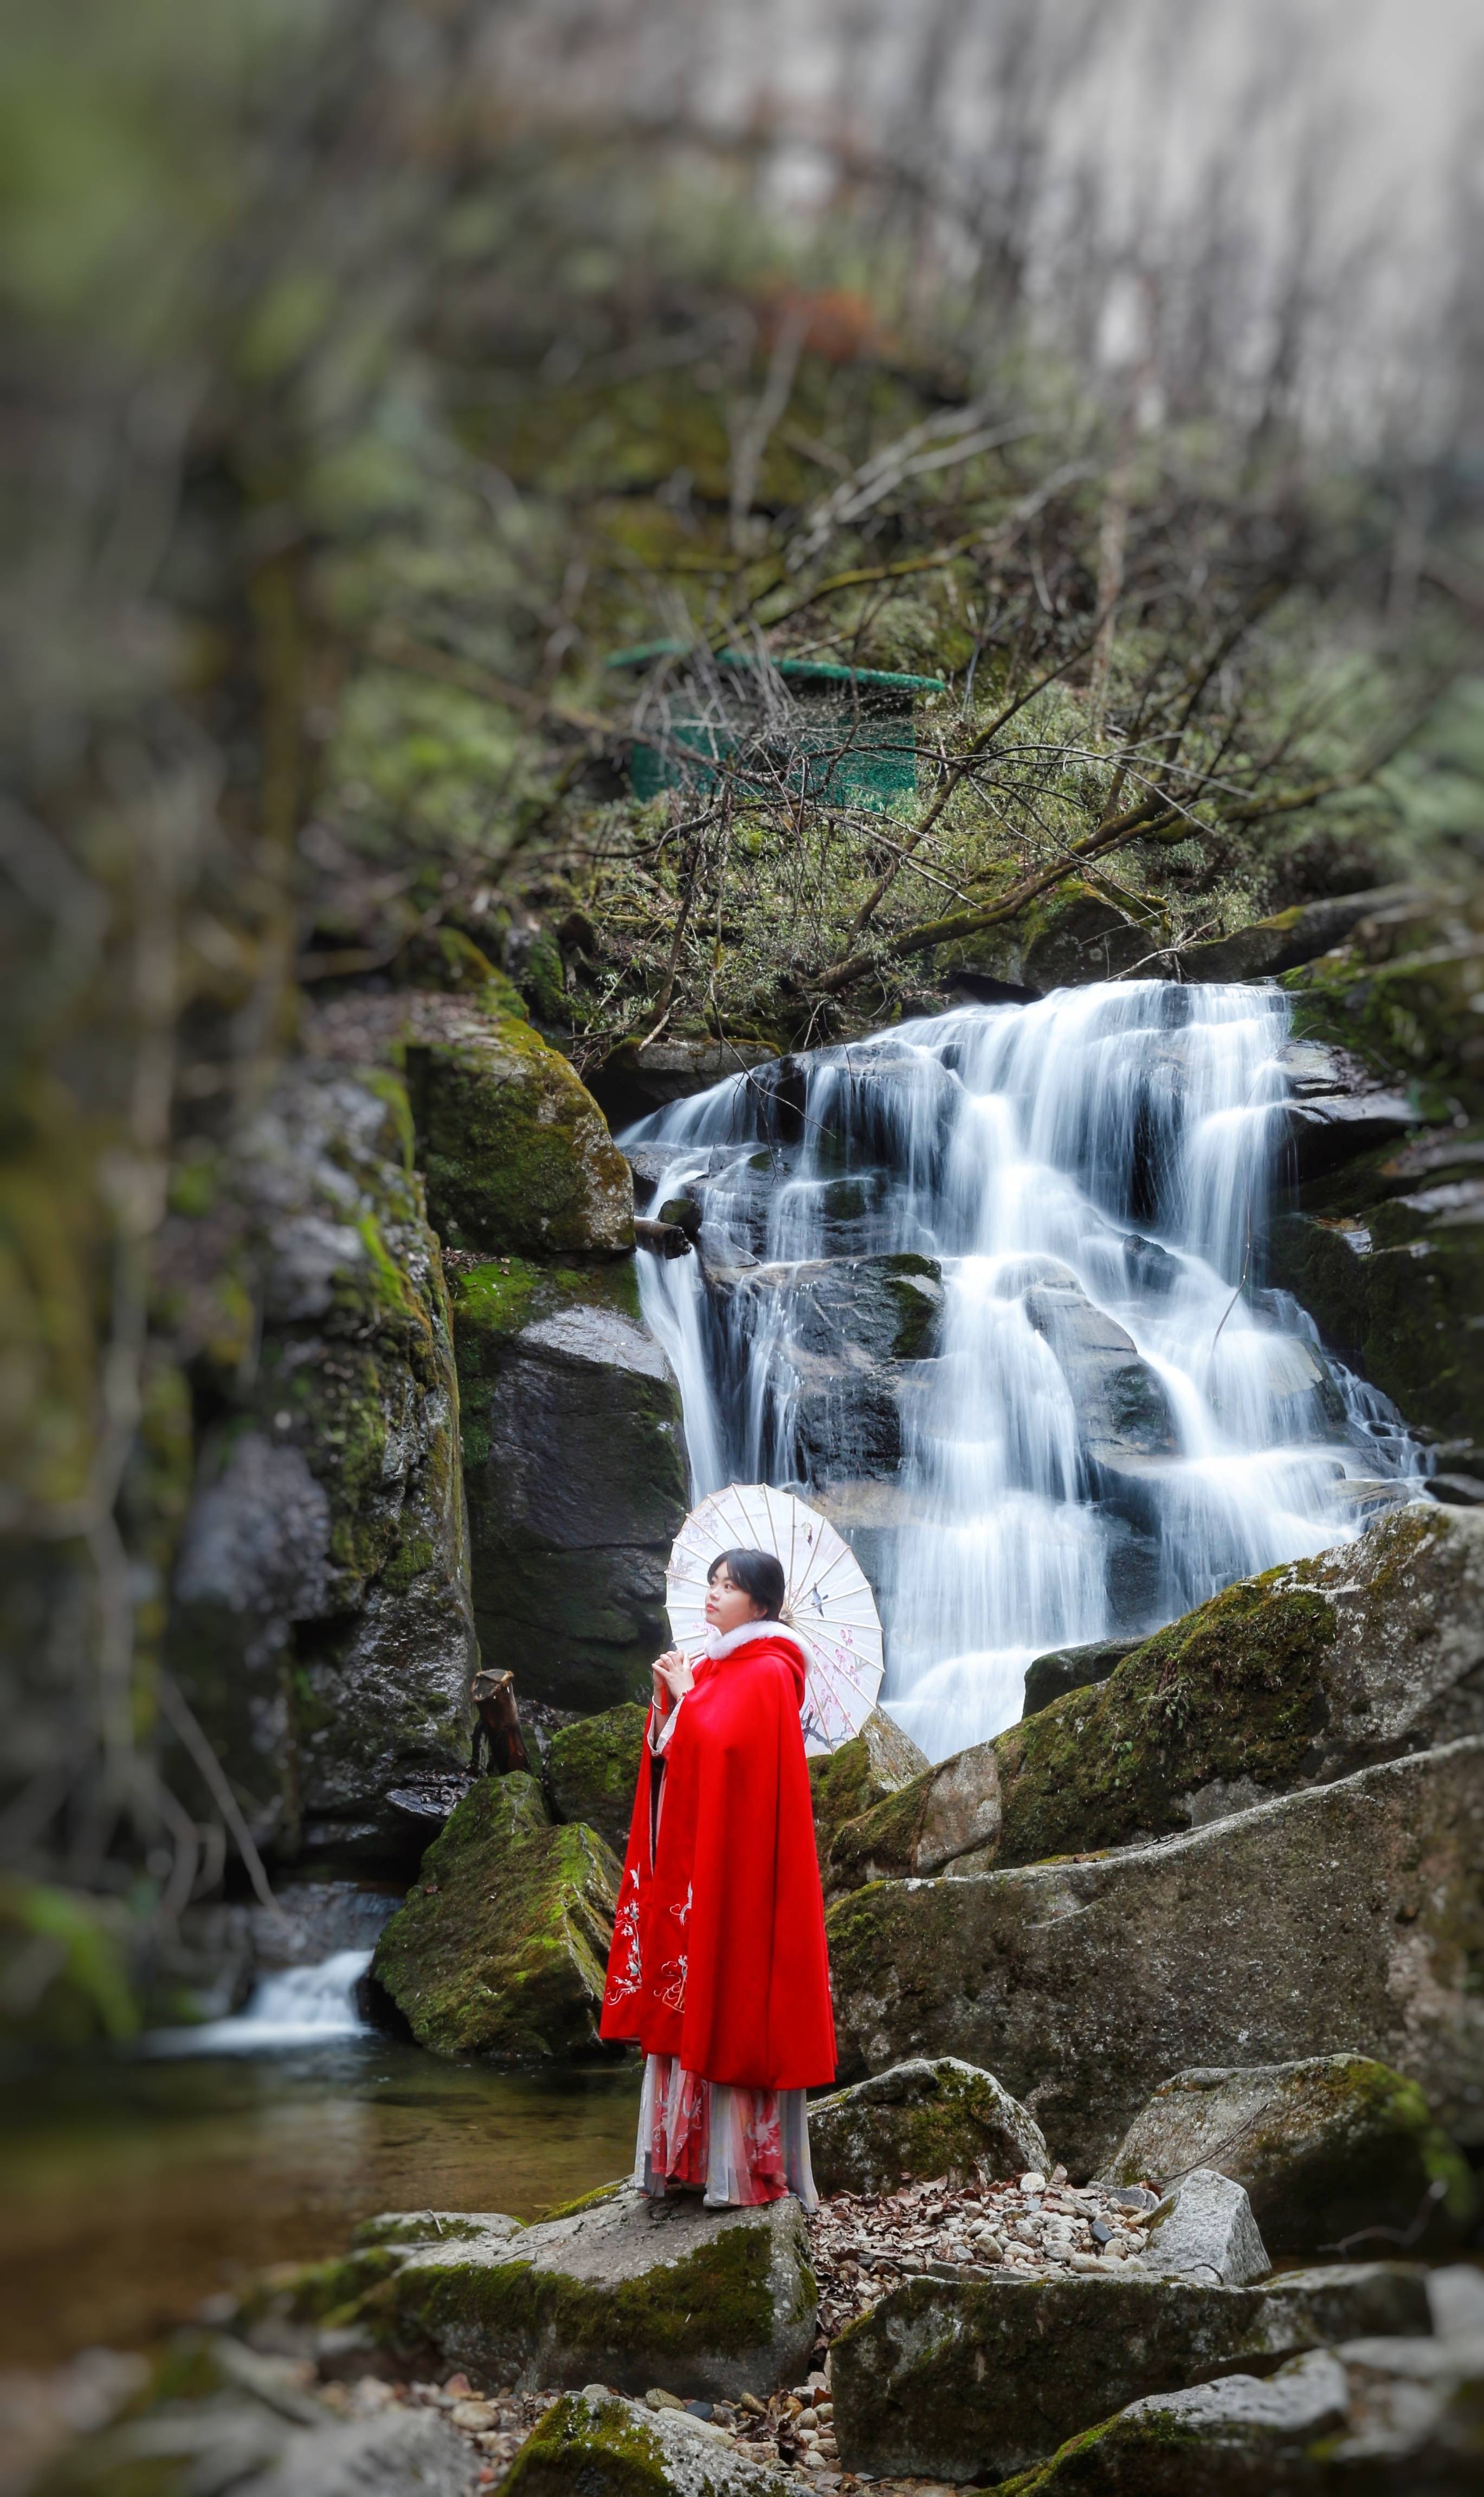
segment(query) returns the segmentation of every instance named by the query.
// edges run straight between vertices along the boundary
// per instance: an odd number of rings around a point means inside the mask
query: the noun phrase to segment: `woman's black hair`
[[[778,1620],[785,1596],[786,1582],[782,1565],[775,1555],[756,1549],[738,1548],[718,1554],[708,1569],[708,1584],[724,1568],[735,1584],[764,1608],[764,1619]]]

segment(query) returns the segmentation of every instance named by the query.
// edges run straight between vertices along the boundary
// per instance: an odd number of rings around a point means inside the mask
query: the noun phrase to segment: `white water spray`
[[[370,1967],[372,1953],[362,1948],[337,1951],[322,1962],[284,1969],[261,1979],[240,2013],[204,2024],[152,2033],[143,2043],[150,2054],[181,2058],[255,2052],[320,2044],[367,2033],[356,2005],[356,1988]]]
[[[646,1119],[623,1139],[669,1195],[687,1189],[704,1206],[700,1257],[640,1261],[646,1315],[678,1371],[696,1497],[734,1479],[803,1485],[854,1540],[875,1584],[889,1637],[884,1702],[932,1757],[994,1734],[1020,1715],[1026,1663],[1051,1648],[1156,1628],[1238,1577],[1351,1537],[1383,1505],[1416,1488],[1421,1461],[1393,1408],[1326,1354],[1299,1305],[1259,1283],[1269,1187],[1285,1125],[1287,1001],[1278,991],[1148,982],[1065,991],[1030,1006],[970,1008],[732,1080]]]

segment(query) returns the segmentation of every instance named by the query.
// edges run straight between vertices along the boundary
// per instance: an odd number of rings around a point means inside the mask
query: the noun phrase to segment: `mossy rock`
[[[845,1823],[902,1787],[930,1765],[916,1744],[881,1710],[873,1709],[857,1734],[826,1755],[811,1757],[808,1763],[816,1839],[822,1877],[837,1831]]]
[[[658,2384],[688,2397],[731,2397],[794,2382],[813,2343],[818,2302],[804,2215],[792,2197],[753,2210],[706,2211],[692,2197],[654,2209],[633,2189],[610,2189],[564,2215],[521,2229],[506,2218],[470,2222],[455,2236],[433,2229],[434,2215],[390,2215],[361,2233],[373,2240],[345,2258],[336,2277],[314,2265],[274,2291],[280,2309],[293,2315],[324,2312],[324,2300],[342,2285],[350,2292],[336,2317],[367,2326],[383,2345],[406,2353],[431,2346],[446,2363],[465,2366],[490,2382],[574,2386],[593,2381],[637,2391]]]
[[[1484,1115],[1484,936],[1464,911],[1445,907],[1380,932],[1369,944],[1364,925],[1353,943],[1285,975],[1281,983],[1295,1000],[1294,1032],[1359,1052],[1376,1071],[1411,1084],[1421,1116],[1447,1117],[1461,1108],[1469,1117]]]
[[[406,1825],[387,1800],[391,1788],[458,1771],[468,1756],[468,1686],[476,1659],[458,1437],[458,1385],[439,1249],[412,1163],[413,1131],[405,1086],[393,1071],[302,1065],[284,1075],[246,1132],[221,1181],[260,1242],[261,1347],[249,1377],[236,1381],[205,1448],[176,1566],[165,1655],[235,1785],[259,1843],[291,1859],[300,1849],[385,1858],[406,1853]],[[206,1213],[197,1252],[210,1256],[214,1215]],[[197,1773],[182,1759],[178,1771],[190,1792]]]
[[[1334,2051],[1335,2038],[1358,2037],[1424,2091],[1441,2123],[1468,2147],[1484,2136],[1484,2057],[1475,2002],[1484,1930],[1484,1826],[1477,1808],[1484,1741],[1476,1737],[1371,1767],[1154,1844],[961,1878],[875,1882],[837,1903],[826,1915],[842,2077],[852,2079],[913,2057],[948,2053],[989,2070],[1034,2112],[1058,2158],[1083,2176],[1109,2159],[1141,2107],[1169,2074],[1194,2068],[1298,2060]]]
[[[1484,1369],[1475,1348],[1484,1321],[1484,1193],[1478,1169],[1484,1123],[1472,1127],[1377,1155],[1310,1201],[1278,1215],[1271,1228],[1270,1274],[1308,1308],[1328,1345],[1395,1402],[1408,1419],[1436,1436],[1484,1447]]]
[[[1388,2262],[1299,2271],[1249,2287],[1226,2287],[1136,2273],[1131,2265],[1109,2264],[1106,2274],[910,2283],[894,2292],[837,2337],[831,2353],[835,2422],[844,2468],[880,2477],[996,2481],[1029,2467],[1124,2404],[1248,2364],[1268,2367],[1281,2357],[1361,2335],[1425,2336],[1431,2328],[1425,2271],[1421,2265]]]
[[[933,2179],[953,2170],[1003,2179],[1036,2168],[1049,2175],[1052,2165],[1046,2141],[1033,2117],[991,2074],[949,2056],[906,2062],[848,2089],[814,2102],[809,2110],[810,2164],[821,2195],[893,2193],[903,2178]]]
[[[562,2396],[517,2453],[503,2487],[516,2497],[799,2497],[805,2483],[774,2463],[770,2466],[699,2430],[688,2414],[649,2410],[598,2387]]]
[[[1002,1815],[996,1860],[1001,1866],[1113,1846],[1188,1826],[1230,1800],[1250,1802],[1313,1779],[1342,1775],[1395,1751],[1484,1731],[1484,1704],[1477,1683],[1484,1593],[1484,1517],[1416,1502],[1388,1512],[1352,1544],[1239,1582],[1135,1649],[1105,1682],[1057,1700],[996,1739]]]
[[[1113,979],[1146,959],[1159,939],[1159,927],[1135,924],[1106,894],[1082,879],[1071,878],[1005,922],[983,931],[940,952],[935,961],[939,973],[964,972],[1044,995],[1053,989]]]
[[[632,1178],[597,1106],[568,1062],[526,1023],[509,1015],[490,1020],[470,1015],[460,1027],[407,1046],[407,1075],[432,1219],[446,1243],[460,1249],[545,1257],[625,1253],[634,1247]]]
[[[1162,2084],[1127,2134],[1105,2172],[1112,2183],[1165,2182],[1197,2165],[1216,2168],[1246,2188],[1265,2244],[1279,2257],[1334,2253],[1354,2236],[1359,2251],[1373,2252],[1385,2239],[1365,2232],[1390,2230],[1430,2252],[1463,2240],[1478,2211],[1478,2191],[1468,2164],[1434,2119],[1423,2091],[1393,2069],[1365,2055],[1339,2054],[1282,2065],[1183,2072]]]
[[[633,1701],[560,1728],[547,1742],[543,1763],[547,1786],[558,1820],[583,1823],[597,1831],[621,1860],[627,1843],[647,1715],[647,1704]]]
[[[420,1881],[382,1933],[371,1968],[424,2046],[440,2055],[473,2054],[505,2063],[605,2051],[597,2031],[619,1869],[603,1841],[589,1828],[551,1826],[539,1785],[532,1776],[483,1779],[469,1790],[424,1859]]]
[[[1000,1771],[995,1746],[977,1745],[927,1769],[836,1831],[825,1866],[826,1895],[837,1896],[871,1881],[935,1875],[951,1865],[957,1872],[988,1868],[995,1859],[1001,1825]]]
[[[1294,1782],[1324,1719],[1323,1651],[1334,1638],[1334,1615],[1322,1596],[1274,1573],[1239,1583],[1136,1650],[1104,1684],[1076,1691],[1026,1720],[998,1740],[1002,1819],[998,1852],[1000,1863],[1030,1863],[1062,1853],[1113,1846],[1184,1826],[1184,1797],[1218,1779],[1277,1786]]]

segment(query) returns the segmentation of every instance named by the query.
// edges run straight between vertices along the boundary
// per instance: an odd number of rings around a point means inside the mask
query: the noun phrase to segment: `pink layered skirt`
[[[794,2194],[806,2210],[818,2207],[807,2149],[806,2093],[802,2089],[782,2091],[712,2084],[683,2070],[676,2057],[647,2055],[643,2081],[634,2181],[652,2197],[682,2189],[702,2190],[708,2206],[753,2206]]]

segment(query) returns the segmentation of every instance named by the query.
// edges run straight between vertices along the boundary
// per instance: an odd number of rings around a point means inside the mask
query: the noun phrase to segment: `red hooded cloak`
[[[782,2090],[828,2084],[836,2077],[837,2054],[809,1783],[800,1722],[805,1665],[792,1639],[772,1629],[719,1659],[700,1661],[665,1753],[657,1839],[651,1851],[651,1755],[647,1732],[622,1876],[601,2025],[605,2039],[639,2041],[647,2053],[678,2057],[684,2069],[712,2083]]]

